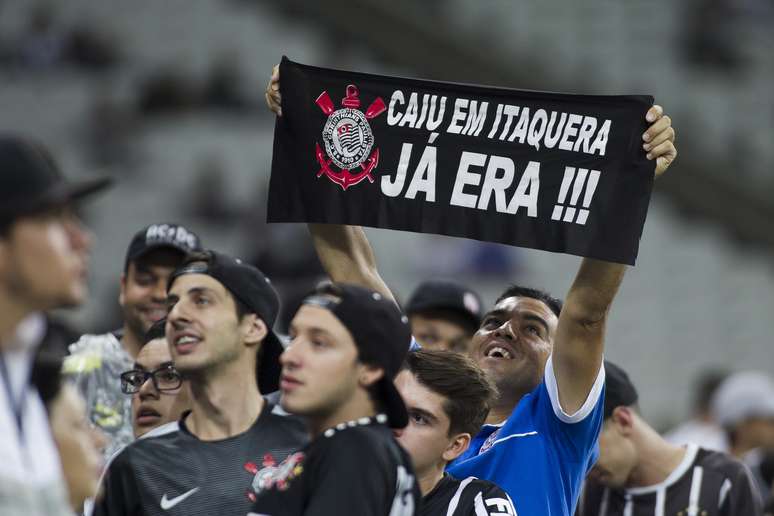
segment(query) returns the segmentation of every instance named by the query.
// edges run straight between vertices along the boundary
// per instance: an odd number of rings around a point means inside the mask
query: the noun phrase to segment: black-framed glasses
[[[169,364],[152,371],[137,370],[137,369],[124,372],[120,375],[122,392],[126,394],[133,394],[139,392],[144,383],[150,378],[156,390],[160,392],[171,391],[178,389],[182,384],[182,377],[173,365]]]

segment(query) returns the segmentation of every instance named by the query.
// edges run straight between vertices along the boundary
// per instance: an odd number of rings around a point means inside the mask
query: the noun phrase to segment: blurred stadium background
[[[565,1],[377,0],[310,2],[299,0],[77,0],[41,3],[34,0],[0,0],[0,130],[30,134],[51,145],[68,175],[99,171],[114,176],[118,187],[85,207],[85,216],[97,238],[93,256],[92,300],[78,312],[59,316],[77,331],[104,331],[118,326],[117,289],[125,251],[134,230],[156,221],[179,221],[200,232],[206,244],[255,261],[273,277],[288,298],[308,288],[320,273],[303,225],[265,225],[265,190],[270,167],[273,117],[264,106],[263,92],[272,65],[284,55],[303,63],[371,72],[533,89],[605,94],[652,93],[674,119],[680,157],[670,173],[657,184],[636,267],[630,271],[614,307],[607,345],[607,357],[626,365],[642,392],[642,410],[662,429],[688,416],[692,382],[704,369],[762,369],[774,374],[774,52],[774,4],[764,0],[619,1],[609,0]],[[385,279],[403,299],[422,278],[454,277],[478,288],[488,303],[510,282],[544,287],[563,297],[578,265],[578,258],[456,239],[368,230]]]

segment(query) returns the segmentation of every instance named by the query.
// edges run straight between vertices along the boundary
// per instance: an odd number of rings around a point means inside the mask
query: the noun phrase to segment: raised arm
[[[327,224],[308,224],[315,248],[319,258],[326,272],[334,282],[343,282],[357,284],[372,289],[393,300],[396,300],[379,274],[373,251],[362,228],[358,226],[351,226]]]
[[[572,414],[581,408],[595,382],[603,357],[605,328],[609,311],[626,271],[626,266],[585,258],[568,293],[560,316],[554,345],[552,361],[559,391],[560,403],[565,412]],[[664,115],[661,107],[656,105],[649,110],[645,118],[652,124],[643,135],[643,147],[649,160],[656,159],[655,177],[662,175],[678,155],[674,145],[675,133],[669,117]]]

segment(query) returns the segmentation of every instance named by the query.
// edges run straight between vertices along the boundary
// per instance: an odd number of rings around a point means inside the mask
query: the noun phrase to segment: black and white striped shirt
[[[470,477],[460,481],[446,474],[438,483],[423,499],[419,516],[518,516],[509,497],[500,487],[491,482]]]
[[[650,486],[626,489],[614,489],[600,485],[588,480],[584,492],[577,516],[758,516],[762,514],[760,497],[746,467],[726,454],[703,449],[692,444],[687,446],[687,452],[681,464],[661,483]]]

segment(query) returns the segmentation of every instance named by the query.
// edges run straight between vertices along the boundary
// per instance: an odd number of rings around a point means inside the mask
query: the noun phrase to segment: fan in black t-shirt
[[[280,386],[282,408],[304,418],[313,437],[312,442],[287,458],[259,480],[252,515],[287,516],[303,515],[410,516],[418,513],[420,494],[408,454],[396,442],[390,428],[403,428],[407,422],[406,408],[392,381],[412,341],[408,322],[393,302],[370,290],[346,284],[335,284],[322,287],[306,298],[290,324],[291,342],[281,357],[282,371]]]
[[[667,442],[641,418],[636,407],[638,396],[626,373],[614,364],[606,362],[605,420],[600,437],[600,452],[599,459],[589,475],[578,511],[578,516],[661,515],[692,516],[757,516],[762,514],[761,501],[748,470],[744,465],[725,454],[702,449],[695,445],[680,447]]]
[[[126,515],[245,516],[255,498],[257,484],[276,464],[308,440],[304,424],[280,410],[262,397],[258,384],[275,389],[279,378],[279,356],[283,347],[271,328],[277,316],[279,301],[269,282],[258,269],[219,253],[208,252],[190,256],[171,276],[168,295],[171,306],[167,319],[166,334],[176,369],[189,380],[191,409],[181,420],[155,429],[128,446],[114,458],[105,475],[104,495],[94,508],[96,515]]]
[[[420,350],[409,354],[395,382],[407,406],[409,422],[405,429],[396,431],[397,440],[411,455],[423,497],[421,516],[447,516],[516,515],[515,510],[509,497],[500,487],[491,482],[470,477],[460,480],[443,473],[447,464],[467,450],[472,436],[476,434],[486,418],[495,390],[483,371],[471,360],[461,354],[445,351]]]

